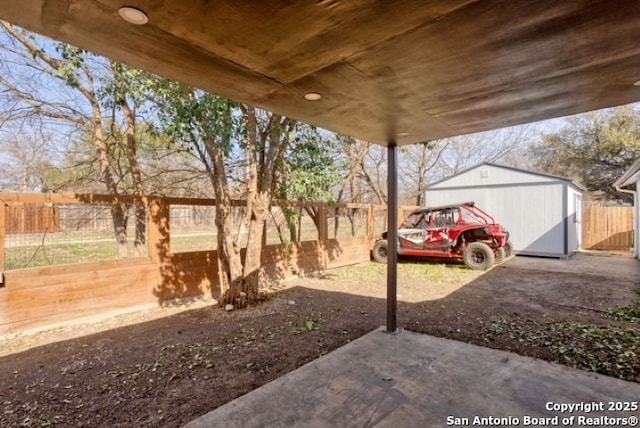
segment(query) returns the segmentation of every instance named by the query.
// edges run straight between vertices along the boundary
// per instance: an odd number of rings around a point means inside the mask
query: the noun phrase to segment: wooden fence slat
[[[60,208],[34,204],[30,204],[5,206],[6,213],[4,231],[8,234],[54,233],[60,232]]]
[[[4,203],[0,202],[0,275],[4,271],[5,267],[5,250],[6,232],[5,228],[6,224],[6,212],[7,208]],[[3,283],[0,285],[4,285]]]
[[[582,226],[583,234],[583,241],[582,245],[584,249],[605,250],[627,250],[633,246],[633,207],[584,207],[583,212]]]

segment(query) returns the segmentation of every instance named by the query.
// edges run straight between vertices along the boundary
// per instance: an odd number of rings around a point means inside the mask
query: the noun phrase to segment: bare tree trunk
[[[125,118],[126,128],[126,151],[132,179],[134,194],[140,197],[144,195],[144,188],[142,178],[141,170],[138,162],[136,150],[136,121],[135,114],[125,100],[122,105],[122,110]],[[146,243],[146,210],[144,205],[140,203],[135,206],[135,229],[134,254],[139,257],[142,256],[142,250]]]
[[[271,202],[271,187],[272,171],[261,171],[270,177],[265,178],[269,181],[268,191],[258,191],[258,158],[263,168],[266,161],[266,146],[268,134],[263,132],[260,142],[262,147],[258,147],[257,119],[255,108],[250,107],[243,107],[247,128],[247,147],[249,163],[248,167],[247,188],[248,193],[247,198],[248,232],[247,246],[244,261],[243,274],[244,288],[250,302],[258,300],[261,269],[262,236],[266,219]],[[270,119],[269,126],[273,123],[274,115]]]
[[[270,195],[266,192],[261,192],[254,198],[252,214],[248,227],[248,243],[245,256],[243,278],[244,276],[244,288],[250,302],[256,302],[259,298],[259,288],[262,271],[262,262],[261,258],[262,252],[262,237],[264,230],[266,218],[271,201]]]
[[[248,213],[250,216],[247,247],[244,262],[243,278],[244,288],[251,303],[259,299],[259,291],[261,272],[262,237],[266,220],[272,200],[276,165],[283,155],[287,145],[289,128],[292,124],[288,119],[275,115],[271,115],[269,122],[262,131],[258,142],[255,110],[251,108],[244,108],[248,126],[248,150],[254,152],[257,156],[250,156],[250,173],[248,185],[250,195],[246,205],[251,208]]]
[[[347,202],[360,203],[363,199],[361,184],[359,181],[359,176],[363,175],[362,171],[366,154],[369,153],[370,143],[349,139],[347,142],[348,151],[347,152],[349,167],[348,173],[338,194],[337,202],[343,202],[346,186],[348,186],[349,192],[349,197]],[[334,219],[334,236],[338,237],[340,217],[337,210]],[[316,222],[316,228],[320,224]]]
[[[287,217],[287,222],[289,230],[290,236],[290,242],[294,243],[299,241],[299,237],[298,233],[297,222],[295,222],[291,219]]]
[[[117,186],[112,173],[108,152],[108,146],[102,125],[102,114],[98,103],[95,99],[92,105],[93,116],[92,123],[93,138],[100,167],[101,177],[109,193],[114,195],[118,194]],[[126,214],[122,204],[114,204],[111,209],[114,232],[118,249],[118,254],[120,258],[128,258]]]
[[[302,226],[303,212],[302,208],[299,207],[298,209],[297,222],[297,236],[298,236],[300,240],[302,236]]]
[[[118,195],[118,187],[113,175],[112,165],[109,156],[107,140],[103,130],[103,118],[97,91],[95,85],[95,79],[92,69],[86,64],[82,62],[76,66],[72,76],[66,76],[67,84],[79,92],[91,106],[92,111],[91,116],[87,115],[68,112],[63,113],[54,109],[48,109],[46,103],[32,98],[27,94],[17,89],[0,75],[0,81],[8,90],[13,92],[37,114],[83,126],[91,134],[95,148],[100,170],[100,176],[109,194]],[[44,50],[35,45],[29,37],[10,24],[0,21],[0,26],[29,52],[33,59],[38,58],[42,62],[36,68],[48,74],[61,75],[60,71],[66,66],[61,59],[52,57]],[[125,209],[119,204],[115,204],[111,209],[114,231],[120,257],[128,257],[127,244]]]
[[[224,154],[215,147],[215,142],[209,141],[207,145],[207,151],[213,163],[213,174],[210,175],[216,199],[217,250],[218,268],[222,296],[220,302],[222,304],[232,304],[237,307],[242,307],[246,305],[246,297],[242,295],[242,264],[239,250],[234,241],[232,233],[233,227],[233,222],[231,210],[231,199],[224,162]]]
[[[320,233],[320,211],[318,208],[314,207],[305,206],[304,208],[304,212],[306,212],[312,220],[319,236]]]
[[[382,177],[387,174],[382,172],[382,168],[386,163],[386,156],[385,152],[379,149],[376,149],[377,158],[372,160],[374,164],[372,169],[367,166],[364,157],[361,161],[360,167],[363,178],[373,192],[380,204],[387,204],[387,198],[386,191],[382,183],[384,181]],[[373,153],[369,150],[369,154]]]

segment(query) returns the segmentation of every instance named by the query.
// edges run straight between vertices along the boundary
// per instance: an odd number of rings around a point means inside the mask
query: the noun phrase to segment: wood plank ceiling
[[[241,0],[0,0],[0,18],[48,36],[239,101],[245,102],[349,135],[385,145],[391,142],[403,144],[519,124],[632,102],[640,100],[640,87],[633,84],[640,79],[640,4],[638,0],[317,0]],[[144,26],[131,25],[120,18],[118,9],[126,4],[146,11],[150,21]],[[313,102],[303,99],[306,92],[319,92],[323,99]]]

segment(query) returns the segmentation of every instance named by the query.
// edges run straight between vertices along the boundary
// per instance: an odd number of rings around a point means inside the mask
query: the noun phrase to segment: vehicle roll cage
[[[436,211],[449,210],[447,209],[453,210],[462,209],[470,213],[474,217],[481,220],[486,224],[496,224],[494,217],[493,217],[483,210],[475,206],[474,200],[469,202],[449,205],[438,206],[432,207],[426,207],[417,209],[410,213],[408,217],[425,213]]]

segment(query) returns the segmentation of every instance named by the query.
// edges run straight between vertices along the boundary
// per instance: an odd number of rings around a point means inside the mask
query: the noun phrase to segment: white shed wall
[[[489,188],[428,189],[426,193],[426,206],[433,206],[470,201],[475,201],[478,206],[493,216],[497,222],[503,224],[510,233],[512,242],[516,251],[522,254],[535,255],[555,256],[559,257],[566,255],[564,247],[565,233],[565,227],[562,202],[567,198],[563,193],[564,183],[551,183],[534,185],[526,184],[503,185]]]

